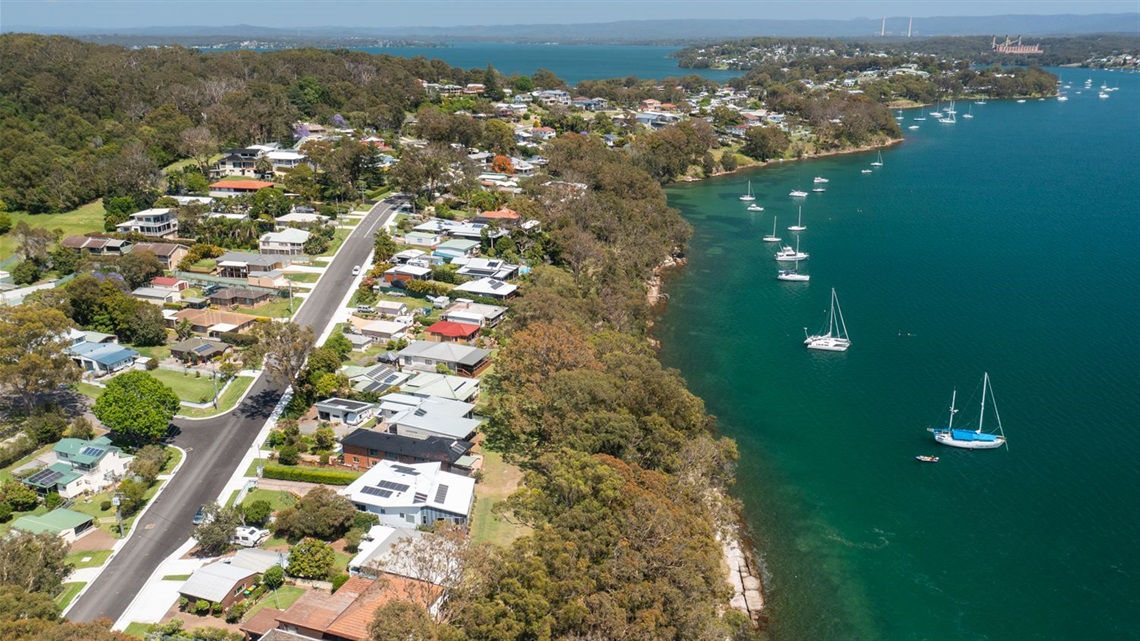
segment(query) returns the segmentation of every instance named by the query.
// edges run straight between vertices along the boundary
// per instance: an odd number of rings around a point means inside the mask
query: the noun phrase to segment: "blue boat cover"
[[[954,429],[952,432],[952,438],[961,441],[969,441],[992,442],[997,440],[996,434],[980,433],[968,430],[962,430]]]

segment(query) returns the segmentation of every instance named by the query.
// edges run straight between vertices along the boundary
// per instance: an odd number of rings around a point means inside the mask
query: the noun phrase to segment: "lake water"
[[[885,165],[863,175],[875,154],[857,154],[776,166],[669,189],[669,198],[695,227],[687,267],[668,281],[669,304],[655,330],[665,363],[680,370],[742,452],[736,490],[767,571],[775,640],[934,640],[1137,639],[1140,591],[1140,236],[1140,75],[1067,69],[1061,75],[1074,83],[1069,101],[961,103],[957,125],[917,121],[904,143],[882,153]],[[982,372],[990,372],[1009,450],[967,451],[937,445],[925,428],[945,422],[952,388],[957,387],[960,421],[976,416]],[[780,235],[788,239],[797,211],[788,191],[813,188],[813,176],[827,176],[826,192],[802,201],[808,284],[776,282],[773,246],[760,241],[778,215]],[[835,287],[854,343],[846,354],[807,352],[802,328],[818,329]],[[750,178],[764,212],[751,214],[738,199]],[[1120,87],[1106,100],[1081,87],[1086,77]],[[916,463],[917,454],[938,454],[938,464]]]
[[[681,48],[672,46],[602,45],[561,45],[461,42],[445,47],[408,47],[360,48],[369,53],[409,57],[422,56],[431,59],[441,59],[450,65],[468,69],[483,69],[490,63],[503,75],[519,74],[528,75],[541,68],[550,70],[572,86],[583,80],[635,76],[642,79],[658,79],[696,74],[721,82],[742,75],[740,71],[680,69],[677,65],[677,60],[668,56]]]

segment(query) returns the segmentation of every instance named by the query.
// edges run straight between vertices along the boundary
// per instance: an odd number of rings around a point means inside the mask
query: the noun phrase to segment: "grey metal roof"
[[[257,571],[224,563],[215,563],[205,566],[194,572],[188,580],[184,583],[179,592],[184,595],[216,602],[221,601],[233,591],[235,585],[249,577],[256,575]]]

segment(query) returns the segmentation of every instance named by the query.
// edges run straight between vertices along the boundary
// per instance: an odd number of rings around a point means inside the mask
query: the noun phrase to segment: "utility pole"
[[[215,393],[213,399],[213,404],[215,409],[218,409],[218,400],[219,392],[218,387],[217,364],[216,359],[211,360],[213,372],[213,379],[214,389]]]
[[[123,531],[121,515],[121,495],[116,492],[112,497],[112,503],[116,511],[117,525],[120,538],[123,538]]]
[[[912,34],[913,18],[914,17],[911,17],[908,22],[908,28],[907,37],[910,38]]]
[[[880,37],[885,36],[885,15],[882,19],[882,24],[881,28]]]

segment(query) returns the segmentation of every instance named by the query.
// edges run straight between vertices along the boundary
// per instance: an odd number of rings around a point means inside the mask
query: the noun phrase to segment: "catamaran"
[[[809,258],[809,254],[800,251],[799,246],[799,238],[797,235],[796,246],[794,249],[790,246],[784,246],[774,255],[777,262],[797,262]]]
[[[831,298],[831,305],[826,334],[809,335],[804,327],[806,337],[804,344],[809,349],[828,351],[846,351],[851,345],[841,310],[839,306],[836,291],[832,287]]]
[[[871,166],[875,167],[882,166],[883,166],[882,156],[881,155],[881,151],[878,152],[877,160],[871,163]]]
[[[752,192],[751,186],[751,182],[748,180],[748,185],[747,194],[739,196],[739,200],[744,201],[754,201],[755,197]]]
[[[777,218],[774,215],[773,224],[773,229],[771,234],[762,238],[763,242],[779,242],[783,239],[775,235]]]
[[[980,413],[976,430],[954,428],[953,423],[954,416],[958,411],[955,406],[956,400],[956,389],[953,393],[948,424],[946,428],[928,428],[934,435],[936,441],[942,444],[963,449],[994,449],[1007,445],[991,386],[989,382],[988,373],[984,373]],[[997,432],[983,432],[985,410],[987,395],[992,403],[994,412],[997,422]]]
[[[806,226],[802,226],[802,206],[800,206],[798,215],[797,224],[787,228],[789,231],[798,232],[806,230]]]

